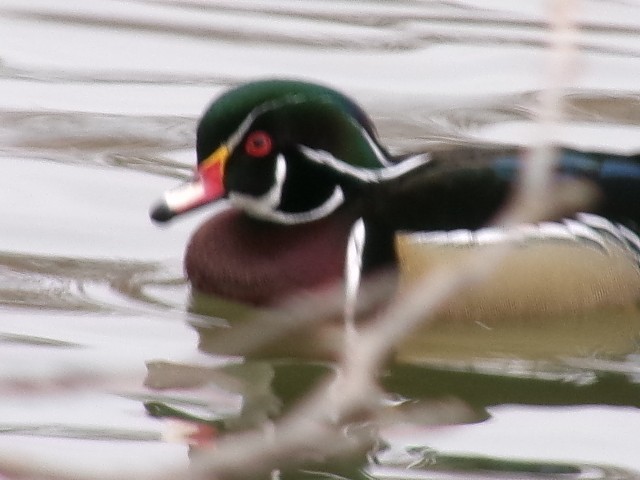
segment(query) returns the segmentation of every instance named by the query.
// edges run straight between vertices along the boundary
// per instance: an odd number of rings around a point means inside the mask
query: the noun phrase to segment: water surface
[[[0,161],[2,166],[0,264],[0,459],[24,458],[55,471],[66,468],[91,475],[113,475],[117,464],[134,473],[155,472],[188,464],[187,445],[163,441],[167,423],[146,414],[144,402],[163,402],[204,417],[232,416],[253,401],[257,418],[277,411],[280,396],[313,377],[309,372],[258,361],[238,366],[239,359],[201,353],[180,260],[189,234],[208,213],[201,213],[160,230],[147,219],[148,206],[164,190],[189,177],[194,160],[194,131],[198,116],[214,96],[229,86],[254,78],[282,76],[322,81],[352,95],[370,111],[385,143],[394,151],[430,149],[450,144],[499,143],[525,145],[533,143],[535,102],[547,82],[544,2],[472,1],[434,2],[298,1],[39,1],[0,0]],[[433,428],[428,420],[391,427],[384,433],[404,466],[409,446],[429,447],[460,470],[460,457],[491,459],[457,475],[515,478],[522,469],[535,478],[635,478],[640,476],[638,399],[637,312],[600,315],[580,324],[566,323],[550,349],[520,355],[508,347],[517,338],[532,338],[528,345],[549,345],[549,337],[534,338],[539,330],[530,326],[511,332],[481,352],[484,360],[473,363],[475,336],[466,362],[439,364],[447,355],[417,342],[406,363],[389,371],[387,389],[413,399],[464,399],[465,409],[456,426]],[[581,25],[580,51],[567,100],[568,119],[556,134],[565,146],[627,154],[640,151],[640,6],[635,2],[582,1],[575,9]],[[623,347],[597,349],[591,340],[612,330],[601,326],[612,325]],[[578,330],[590,347],[563,355],[562,349]],[[180,369],[186,365],[215,377],[203,386]],[[437,333],[463,350],[468,346],[450,332]],[[394,478],[406,475],[380,468],[377,474]]]

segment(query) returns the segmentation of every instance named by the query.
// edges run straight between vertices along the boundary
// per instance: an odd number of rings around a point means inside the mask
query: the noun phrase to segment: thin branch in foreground
[[[230,436],[220,442],[214,451],[195,462],[194,478],[246,478],[247,474],[267,474],[269,470],[292,464],[291,457],[300,460],[302,452],[310,451],[322,458],[343,454],[350,441],[339,435],[354,419],[374,421],[380,416],[382,394],[377,386],[376,377],[383,363],[395,346],[419,325],[425,325],[457,293],[488,278],[508,256],[513,246],[505,243],[471,256],[458,267],[442,267],[428,274],[407,294],[402,296],[374,321],[358,329],[356,341],[350,341],[332,384],[321,385],[295,412],[273,425],[269,435],[258,432]],[[568,195],[560,190],[565,184],[559,186],[551,181],[555,158],[553,131],[561,116],[562,86],[567,84],[572,72],[570,60],[574,52],[571,41],[575,26],[571,23],[572,3],[556,0],[551,54],[550,85],[543,95],[539,145],[529,157],[516,196],[496,222],[507,228],[522,222],[543,219],[564,211],[570,212],[590,199],[589,191],[571,184]],[[254,465],[247,472],[246,461],[249,457]],[[361,448],[365,443],[354,439],[355,444]]]

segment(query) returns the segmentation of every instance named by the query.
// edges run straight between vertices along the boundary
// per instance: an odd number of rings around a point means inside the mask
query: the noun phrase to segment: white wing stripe
[[[511,241],[521,243],[538,240],[554,240],[589,244],[606,253],[612,245],[619,245],[638,258],[640,254],[640,236],[622,224],[615,224],[605,218],[592,214],[581,213],[576,216],[581,220],[565,219],[561,222],[544,222],[537,224],[524,224],[508,229],[496,227],[486,227],[474,231],[461,229],[449,231],[431,231],[406,233],[413,241],[426,244],[460,246],[488,245]]]

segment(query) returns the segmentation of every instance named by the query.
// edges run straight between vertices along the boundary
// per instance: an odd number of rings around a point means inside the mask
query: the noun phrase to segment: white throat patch
[[[286,212],[278,210],[282,199],[282,192],[287,173],[286,160],[281,153],[276,160],[274,184],[266,193],[258,197],[236,192],[230,192],[228,197],[232,205],[243,210],[253,217],[278,223],[288,225],[310,222],[327,216],[335,211],[344,201],[344,195],[340,187],[336,186],[330,197],[320,205],[310,210],[299,212]]]

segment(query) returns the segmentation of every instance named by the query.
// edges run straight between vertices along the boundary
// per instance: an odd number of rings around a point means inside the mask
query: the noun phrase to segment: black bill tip
[[[161,201],[151,208],[150,212],[150,216],[153,221],[161,223],[164,223],[172,219],[176,214],[175,212],[170,209],[166,202]]]

